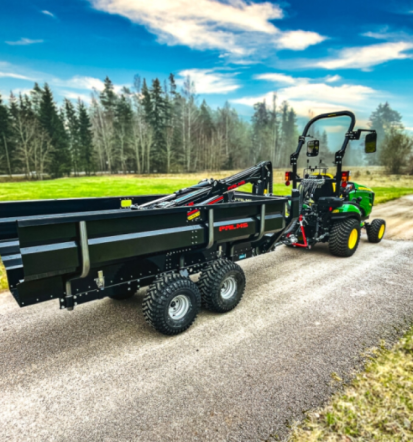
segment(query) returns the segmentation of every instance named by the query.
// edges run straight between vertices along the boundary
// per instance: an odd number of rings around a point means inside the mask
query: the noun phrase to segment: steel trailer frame
[[[224,258],[234,262],[271,251],[299,214],[299,196],[297,190],[293,190],[292,196],[255,195],[243,192],[234,192],[231,202],[212,205],[205,203],[161,209],[132,210],[124,207],[122,201],[128,201],[128,205],[141,205],[160,199],[162,195],[21,202],[0,202],[0,253],[6,268],[10,290],[18,304],[22,307],[53,299],[59,299],[60,308],[71,310],[78,305],[108,296],[114,297],[126,291],[135,291],[150,284],[162,275],[177,273],[187,276],[200,272],[213,261]]]

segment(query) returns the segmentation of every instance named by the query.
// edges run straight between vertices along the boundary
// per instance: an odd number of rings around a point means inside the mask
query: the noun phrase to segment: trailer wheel
[[[199,311],[201,303],[201,295],[196,284],[189,279],[176,274],[172,274],[158,279],[151,285],[143,301],[143,309],[144,317],[151,326],[161,333],[168,335],[176,335],[188,329],[194,322]]]
[[[383,239],[385,232],[386,228],[386,224],[385,220],[381,219],[374,219],[371,224],[367,225],[366,228],[368,239],[369,242],[374,243],[378,243]]]
[[[329,247],[331,254],[342,257],[349,257],[353,255],[357,249],[360,238],[360,225],[359,221],[353,218],[351,218],[333,224],[330,232]]]
[[[235,308],[241,300],[245,289],[246,282],[245,275],[241,267],[231,261],[222,259],[214,262],[207,267],[202,273],[198,283],[201,293],[203,306],[208,310],[221,313],[227,312]]]

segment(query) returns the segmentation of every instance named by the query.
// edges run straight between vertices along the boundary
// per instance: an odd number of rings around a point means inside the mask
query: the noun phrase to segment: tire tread
[[[360,239],[360,226],[358,221],[352,218],[342,221],[334,223],[332,227],[330,232],[329,245],[330,252],[335,256],[344,257],[348,257],[354,254],[358,247]],[[350,250],[348,247],[348,239],[350,232],[356,227],[358,231],[358,239],[356,244],[354,248]]]
[[[150,286],[144,298],[142,306],[143,314],[145,319],[149,325],[158,331],[166,335],[176,335],[188,329],[193,323],[197,316],[197,312],[191,322],[187,324],[179,329],[175,329],[169,326],[165,319],[164,312],[164,306],[168,296],[173,292],[182,289],[189,289],[195,292],[196,300],[196,304],[195,308],[199,311],[201,304],[201,295],[196,284],[190,280],[190,279],[177,274],[168,274],[156,279]]]
[[[232,310],[238,305],[241,300],[245,290],[245,275],[241,267],[235,263],[226,259],[218,259],[210,264],[202,273],[198,283],[200,289],[202,302],[203,307],[210,311],[222,313]],[[241,293],[238,297],[237,302],[232,305],[230,309],[225,309],[221,306],[218,305],[211,294],[216,293],[220,290],[221,278],[230,271],[238,271],[243,281],[243,285]]]

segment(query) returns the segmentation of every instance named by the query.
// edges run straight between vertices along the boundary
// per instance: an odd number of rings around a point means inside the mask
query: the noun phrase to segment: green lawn
[[[112,196],[167,193],[171,193],[176,190],[199,182],[199,179],[187,177],[165,178],[152,177],[148,178],[134,178],[122,176],[103,176],[100,177],[70,178],[37,182],[26,181],[20,182],[0,183],[0,200],[22,200],[45,199],[70,198],[91,197]]]
[[[373,189],[376,194],[375,199],[376,204],[379,204],[393,200],[409,194],[413,194],[413,188],[409,187],[374,187]]]
[[[198,183],[203,175],[198,174],[188,175],[151,176],[147,178],[128,176],[110,176],[75,178],[67,178],[55,180],[49,180],[38,182],[33,181],[11,182],[0,182],[0,201],[68,198],[141,195],[150,194],[171,193],[179,189]],[[374,187],[376,194],[376,203],[382,203],[409,194],[413,194],[413,187],[392,187]],[[277,182],[274,186],[274,192],[280,194],[288,194],[291,188]]]

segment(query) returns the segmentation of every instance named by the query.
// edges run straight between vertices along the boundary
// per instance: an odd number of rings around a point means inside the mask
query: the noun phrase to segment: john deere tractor
[[[381,219],[376,219],[368,221],[373,207],[375,194],[372,190],[351,180],[350,171],[342,171],[342,163],[350,140],[359,140],[363,132],[367,132],[365,139],[365,153],[370,154],[376,152],[377,133],[373,130],[367,129],[359,129],[354,132],[355,116],[351,111],[341,111],[335,113],[319,115],[308,122],[299,138],[297,149],[290,157],[291,171],[285,173],[286,186],[292,184],[294,189],[299,188],[301,213],[297,222],[290,228],[284,243],[293,247],[310,248],[319,242],[328,242],[330,251],[334,256],[348,257],[354,254],[359,244],[361,229],[366,229],[369,242],[378,243],[383,239],[386,227],[385,221]],[[314,123],[322,119],[338,118],[344,116],[350,117],[350,123],[341,148],[335,154],[335,172],[323,167],[321,162],[317,165],[310,165],[310,159],[319,156],[320,141],[311,136],[310,131]],[[307,143],[307,166],[300,177],[298,173],[298,158],[305,143]]]

